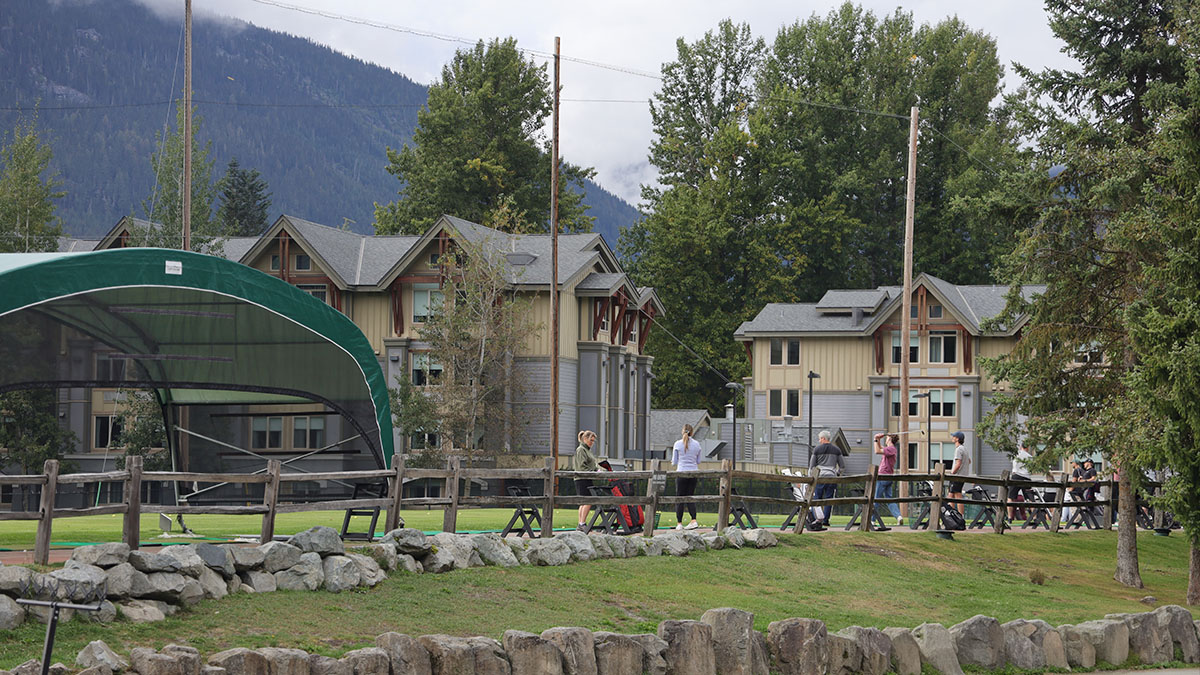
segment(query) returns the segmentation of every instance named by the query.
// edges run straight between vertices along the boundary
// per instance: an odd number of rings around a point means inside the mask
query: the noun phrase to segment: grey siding
[[[521,453],[548,455],[550,451],[550,359],[517,359],[513,365],[522,381],[523,393],[513,407],[518,423],[512,442],[514,450]],[[560,359],[559,376],[559,424],[558,449],[561,456],[573,454],[576,443],[578,413],[575,404],[578,394],[578,362],[573,359]]]
[[[981,448],[979,454],[979,469],[976,475],[997,476],[1005,469],[1011,469],[1011,460],[1007,455],[994,451],[990,445],[985,444],[980,440]],[[981,419],[995,408],[990,396],[979,396],[980,410],[978,419]]]

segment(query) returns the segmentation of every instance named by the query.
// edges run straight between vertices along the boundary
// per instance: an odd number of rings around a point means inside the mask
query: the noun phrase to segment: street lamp
[[[737,416],[736,412],[738,396],[738,393],[744,391],[744,386],[736,382],[730,381],[725,384],[725,388],[732,390],[733,394],[732,413],[732,420],[733,424],[732,435],[732,458],[735,464],[738,458],[737,451],[737,438],[739,434],[739,430],[737,424]],[[744,463],[741,469],[745,470]]]
[[[930,462],[932,461],[931,440],[932,433],[931,422],[931,406],[928,400],[926,402],[927,418],[926,430],[927,448],[927,457]],[[920,398],[930,399],[932,393],[928,391],[923,393],[915,394],[914,393],[913,398],[922,399]],[[932,467],[930,463],[930,471]]]
[[[811,465],[813,446],[813,440],[812,436],[813,430],[813,380],[821,377],[820,375],[810,370],[807,375],[809,388],[808,434],[808,460],[807,465]]]

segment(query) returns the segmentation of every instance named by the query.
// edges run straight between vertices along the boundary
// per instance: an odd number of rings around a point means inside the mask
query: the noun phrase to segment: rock
[[[227,544],[223,545],[231,556],[235,569],[238,572],[253,570],[261,568],[265,561],[265,554],[261,547],[257,546],[246,546],[234,544]]]
[[[616,675],[622,673],[643,673],[645,669],[645,655],[643,647],[638,641],[628,636],[607,632],[597,632],[593,634],[594,640],[595,655],[598,675]],[[520,672],[516,670],[514,661],[514,672]]]
[[[409,636],[393,632],[389,632],[378,636],[375,641],[375,645],[387,654],[390,662],[392,675],[432,675],[432,667],[428,650],[417,640]]]
[[[78,671],[77,675],[113,675],[114,671],[105,665],[98,665],[91,667]],[[6,673],[9,671],[0,671]]]
[[[829,658],[829,648],[827,630],[824,622],[815,619],[799,618],[791,618],[770,623],[768,627],[768,642],[775,665],[783,675],[824,675]]]
[[[742,675],[761,674],[766,675],[769,666],[767,654],[757,652],[758,642],[753,638],[757,633],[753,628],[754,614],[733,608],[708,609],[699,620],[711,627],[714,657],[716,670],[723,674]]]
[[[185,582],[181,590],[178,598],[181,605],[186,606],[192,606],[198,603],[206,597],[205,589],[201,582],[195,579],[188,578]]]
[[[128,562],[136,570],[143,573],[164,572],[182,572],[181,564],[176,558],[158,553],[137,550],[129,552]]]
[[[505,542],[509,547],[518,561],[522,565],[529,565],[528,551],[525,540],[521,538],[511,536],[505,538]]]
[[[515,630],[508,630],[503,633],[502,644],[514,673],[535,673],[549,675],[560,675],[564,674],[563,663],[563,654],[554,643],[534,633]],[[639,646],[637,668],[641,667]],[[637,672],[632,669],[622,672]]]
[[[298,649],[266,647],[256,650],[267,662],[269,675],[310,675],[309,655],[305,651]]]
[[[1029,670],[1045,667],[1045,656],[1041,646],[1034,643],[1033,638],[1037,631],[1037,625],[1023,619],[1017,619],[1001,625],[1005,646],[1005,662],[1018,668]]]
[[[210,599],[219,599],[225,597],[228,593],[228,586],[223,576],[219,573],[205,566],[196,578],[202,588],[204,597]]]
[[[58,596],[63,599],[78,603],[91,603],[103,597],[106,593],[104,589],[107,579],[105,570],[100,567],[84,563],[77,562],[76,566],[57,570],[50,572],[48,576],[58,582]]]
[[[828,675],[848,675],[861,672],[863,653],[857,643],[847,635],[839,633],[832,633],[827,636],[829,647],[830,659],[827,669]]]
[[[470,535],[470,539],[475,551],[485,565],[505,567],[515,567],[520,564],[510,548],[499,535],[492,533]]]
[[[41,671],[41,663],[39,660],[31,659],[15,667],[11,670],[12,675],[39,675]]]
[[[227,580],[226,579],[227,591],[230,595],[241,592],[246,592],[242,590],[243,585],[239,577],[235,573],[235,576]]]
[[[557,566],[566,564],[570,561],[571,549],[564,543],[556,539],[535,539],[529,541],[527,545],[527,558],[530,565],[545,566]]]
[[[352,665],[341,660],[321,655],[314,654],[309,656],[310,675],[353,675],[353,669]]]
[[[272,541],[257,547],[264,555],[262,566],[263,572],[274,573],[288,569],[296,565],[299,561],[302,552],[294,546],[283,542]]]
[[[1157,597],[1148,595],[1140,599],[1139,602],[1152,606],[1158,603]]]
[[[298,548],[303,552],[313,552],[318,554],[322,557],[344,554],[344,545],[337,531],[327,526],[315,526],[290,537],[288,543]]]
[[[655,634],[635,634],[628,637],[641,645],[643,652],[643,662],[642,671],[647,675],[664,675],[667,671],[667,664],[665,656],[668,644]]]
[[[1154,664],[1173,660],[1173,643],[1168,626],[1159,621],[1160,616],[1152,612],[1128,614],[1109,614],[1104,618],[1124,622],[1128,628],[1130,652],[1143,664]]]
[[[643,536],[639,535],[637,536],[632,536],[627,539],[627,543],[631,545],[635,550],[632,557],[643,556],[647,555],[648,539]]]
[[[399,554],[406,554],[418,559],[423,557],[430,552],[433,545],[422,531],[414,528],[400,528],[386,533],[380,543],[393,544]]]
[[[728,546],[736,549],[740,549],[746,545],[746,540],[742,530],[739,528],[727,528],[721,532],[724,537]]]
[[[597,675],[597,668],[595,654],[595,641],[592,632],[586,629],[577,627],[557,627],[548,629],[541,634],[542,638],[556,645],[563,655],[563,672],[568,675]]]
[[[680,557],[688,555],[691,549],[686,540],[676,532],[664,534],[657,534],[652,537],[653,541],[658,543],[661,547],[664,555],[668,554],[672,556]]]
[[[426,572],[433,571],[438,572],[483,566],[482,560],[472,544],[470,538],[466,536],[442,532],[431,537],[433,548],[422,562]]]
[[[850,640],[855,644],[858,658],[855,672],[870,675],[883,675],[891,669],[892,639],[879,629],[855,626],[850,626],[834,635]],[[834,673],[832,666],[829,670],[830,675]]]
[[[331,555],[320,561],[323,569],[324,585],[325,589],[331,592],[339,592],[352,589],[359,585],[360,574],[358,565],[348,557],[343,555]]]
[[[0,595],[0,630],[9,630],[17,627],[24,623],[26,616],[25,608],[7,595]]]
[[[981,615],[976,615],[951,627],[949,630],[954,640],[955,649],[960,666],[973,665],[989,670],[998,670],[1005,665],[1005,647],[1004,632],[995,618]]]
[[[379,567],[386,572],[392,571],[398,568],[399,564],[399,555],[394,544],[372,543],[360,547],[356,547],[352,552],[367,556],[375,560]]]
[[[270,675],[269,663],[263,655],[250,649],[238,647],[220,652],[209,657],[208,664],[225,669],[228,675]]]
[[[71,675],[72,670],[60,662],[57,662],[52,664],[48,670],[48,675]]]
[[[1113,665],[1123,664],[1128,659],[1130,643],[1128,627],[1125,622],[1105,619],[1084,622],[1075,626],[1076,631],[1089,641],[1095,649],[1096,659]]]
[[[194,577],[198,577],[202,570],[206,568],[204,561],[196,552],[196,546],[191,544],[173,545],[164,547],[161,554],[174,558],[178,564],[182,573]]]
[[[201,675],[228,675],[226,669],[217,666],[209,665],[203,665],[201,668]]]
[[[424,572],[423,565],[410,555],[404,554],[398,554],[397,559],[397,569],[409,573],[420,574]]]
[[[759,549],[777,546],[778,542],[777,537],[770,531],[762,528],[746,530],[742,533],[747,544]]]
[[[928,664],[939,671],[943,675],[964,675],[957,657],[954,639],[950,632],[941,624],[931,623],[924,623],[910,631],[919,648],[922,664]]]
[[[133,669],[140,675],[191,675],[184,670],[180,661],[172,655],[158,653],[151,649],[138,647],[130,651],[130,661]]]
[[[1171,636],[1173,648],[1178,648],[1182,653],[1182,660],[1186,663],[1200,663],[1200,640],[1195,629],[1192,616],[1187,609],[1176,605],[1166,605],[1156,609],[1152,612],[1159,616],[1160,623],[1166,626]]]
[[[249,586],[253,591],[258,593],[275,591],[277,587],[274,574],[253,570],[239,572],[239,576],[243,584]]]
[[[663,544],[661,540],[656,540],[653,538],[648,538],[638,537],[644,544],[644,554],[648,557],[657,557],[663,555]]]
[[[1042,637],[1042,646],[1045,654],[1046,666],[1066,670],[1070,668],[1061,633],[1043,621],[1037,620],[1031,622],[1040,625],[1039,630]]]
[[[511,670],[500,644],[495,640],[480,637],[464,638],[442,635],[432,635],[419,637],[420,642],[430,653],[433,674],[448,675],[460,673],[473,673],[477,675],[507,675]]]
[[[343,655],[341,660],[351,666],[353,675],[389,675],[390,669],[390,663],[388,653],[378,647],[370,647],[350,651]]]
[[[692,531],[685,530],[685,531],[674,533],[688,543],[690,550],[694,552],[703,552],[707,550],[707,546],[703,538],[698,534]]]
[[[17,565],[0,565],[0,594],[6,594],[15,596],[23,592],[30,584],[32,579],[33,573],[29,568]]]
[[[884,635],[891,639],[891,650],[890,669],[899,675],[921,675],[921,661],[919,647],[908,628],[890,627],[883,630]]]
[[[130,667],[129,662],[121,657],[102,641],[97,640],[89,643],[77,656],[75,663],[81,668],[91,668],[97,666],[105,666],[113,672],[122,672]]]
[[[1095,649],[1089,640],[1072,625],[1065,624],[1058,627],[1057,631],[1061,637],[1065,656],[1070,668],[1094,669],[1096,661]]]
[[[554,539],[564,542],[571,550],[571,558],[572,562],[581,562],[591,560],[598,557],[592,541],[591,537],[579,531],[571,531],[558,533],[554,535]]]
[[[160,653],[174,658],[179,664],[185,675],[200,675],[202,660],[199,651],[195,648],[189,646],[174,644],[168,644],[160,650]]]
[[[601,535],[603,534],[598,532],[592,533],[586,535],[591,543],[594,553],[594,559],[606,559],[615,557],[614,553],[608,539]]]
[[[156,602],[146,600],[134,599],[126,602],[117,604],[120,615],[133,622],[144,622],[161,621],[166,618],[166,614]]]
[[[603,535],[608,542],[609,547],[612,551],[615,558],[629,558],[633,557],[637,554],[637,550],[635,546],[631,546],[629,537],[616,535]]]
[[[220,574],[224,579],[230,579],[236,574],[236,568],[232,555],[226,547],[205,543],[199,543],[194,545],[195,552],[208,568]]]
[[[681,675],[715,675],[716,671],[712,629],[709,624],[697,621],[684,621],[668,620],[659,623],[658,636],[669,644],[665,653],[669,673],[677,673]]]
[[[97,545],[84,546],[74,549],[70,559],[84,564],[105,568],[113,567],[127,561],[130,554],[130,548],[128,544],[122,543],[106,543]]]
[[[284,570],[279,571],[274,574],[278,590],[305,590],[312,591],[321,588],[324,582],[324,576],[322,562],[319,554],[312,552],[302,554],[296,564]]]
[[[79,614],[80,618],[86,621],[104,624],[114,621],[117,617],[117,610],[115,604],[109,600],[106,599],[99,602],[100,610],[93,612],[83,612]]]
[[[726,541],[724,537],[717,533],[711,532],[700,535],[709,550],[720,550],[726,547]]]
[[[108,597],[120,599],[132,597],[143,597],[151,593],[153,589],[146,574],[136,569],[132,563],[124,563],[108,569],[106,573],[106,592]]]
[[[347,553],[346,557],[353,561],[358,568],[359,578],[359,585],[373,587],[386,578],[386,575],[376,560],[366,555],[355,553]]]

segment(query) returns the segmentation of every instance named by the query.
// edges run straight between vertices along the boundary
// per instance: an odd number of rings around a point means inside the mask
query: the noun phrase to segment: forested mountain
[[[242,167],[260,170],[272,193],[272,218],[283,211],[332,226],[347,224],[357,232],[371,232],[374,203],[394,200],[400,183],[385,171],[387,147],[399,148],[412,136],[417,110],[426,101],[427,88],[391,71],[344,55],[308,40],[230,20],[215,21],[198,15],[193,23],[193,86],[195,105],[203,121],[198,133],[201,143],[210,142],[217,175],[234,156]],[[38,129],[54,151],[53,167],[61,174],[67,194],[56,209],[68,234],[93,237],[108,231],[122,215],[142,215],[142,203],[154,190],[150,159],[157,137],[176,117],[171,103],[183,90],[182,21],[167,21],[130,0],[61,1],[7,0],[0,2],[0,132],[7,133],[37,105]],[[615,246],[618,227],[630,225],[638,216],[635,209],[589,182],[587,202],[595,206],[596,228]]]

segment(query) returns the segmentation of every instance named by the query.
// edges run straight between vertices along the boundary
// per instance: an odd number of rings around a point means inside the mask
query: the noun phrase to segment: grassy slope
[[[289,646],[332,655],[370,644],[376,634],[390,630],[413,634],[448,633],[499,636],[508,628],[538,631],[563,624],[628,633],[654,631],[658,622],[668,618],[697,618],[706,609],[730,605],[755,612],[757,629],[764,630],[771,621],[794,616],[821,617],[834,630],[852,624],[881,627],[935,621],[949,625],[981,613],[1006,621],[1018,617],[1045,619],[1054,624],[1079,622],[1113,612],[1145,610],[1137,600],[1148,593],[1163,603],[1181,604],[1186,585],[1187,547],[1183,537],[1139,537],[1144,590],[1124,588],[1111,580],[1116,532],[1077,532],[1057,536],[1044,533],[962,534],[954,541],[942,541],[927,533],[784,535],[778,548],[762,551],[714,551],[685,558],[646,558],[596,561],[557,568],[478,569],[439,575],[397,575],[372,590],[339,594],[283,592],[256,596],[243,594],[205,603],[162,623],[136,625],[120,622],[105,627],[73,621],[60,627],[55,658],[68,662],[89,640],[103,639],[119,651],[174,642],[192,644],[206,654],[234,646]],[[0,641],[0,669],[39,656],[44,627],[29,622]],[[1036,568],[1047,575],[1044,587],[1030,583],[1028,573]]]

